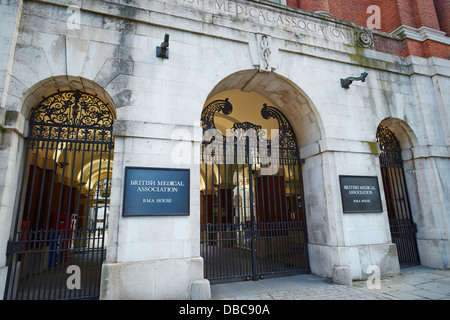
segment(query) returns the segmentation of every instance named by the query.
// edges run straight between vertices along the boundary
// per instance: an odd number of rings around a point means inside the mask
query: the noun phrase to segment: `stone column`
[[[418,227],[417,239],[421,263],[427,266],[437,268],[449,268],[450,246],[450,219],[449,215],[450,209],[450,193],[448,183],[450,179],[450,155],[449,151],[450,135],[449,125],[450,121],[450,114],[446,106],[450,97],[447,91],[442,88],[450,86],[450,78],[446,60],[432,58],[414,60],[414,68],[417,73],[411,76],[411,83],[414,94],[415,104],[420,130],[417,139],[417,143],[411,151],[410,161],[405,161],[405,167],[406,175],[411,184],[417,188],[412,196],[415,201],[412,205],[413,217]],[[419,74],[421,66],[426,67],[430,66],[431,72],[426,75]]]
[[[3,125],[5,120],[5,107],[11,74],[12,63],[14,55],[22,9],[22,1],[1,1],[0,4],[0,125]]]
[[[7,270],[6,261],[6,255],[7,243],[9,239],[14,211],[14,203],[16,196],[17,184],[19,173],[22,145],[23,140],[20,136],[21,132],[19,128],[20,124],[20,118],[17,112],[13,111],[9,111],[6,105],[15,50],[22,8],[22,1],[0,1],[0,161],[1,165],[0,170],[0,299],[3,298],[3,293],[6,283]]]
[[[103,265],[100,298],[105,300],[130,299],[208,299],[210,294],[209,282],[203,278],[203,260],[200,254],[200,190],[197,186],[200,179],[199,163],[185,157],[182,164],[172,157],[172,151],[182,149],[193,156],[200,153],[201,135],[196,135],[196,131],[201,131],[201,127],[151,123],[126,120],[119,120],[114,123],[115,141],[114,168],[112,180],[111,205],[108,238],[108,257]],[[190,168],[190,212],[188,216],[123,216],[124,171],[127,166],[154,168]],[[183,139],[171,139],[177,131],[186,133]]]
[[[370,275],[368,271],[371,266],[378,266],[382,277],[391,276],[400,272],[396,249],[390,238],[387,216],[385,212],[365,213],[344,213],[342,205],[340,190],[339,175],[344,174],[359,176],[377,176],[381,185],[378,156],[368,143],[355,143],[344,145],[343,141],[328,139],[320,142],[322,153],[315,156],[316,160],[305,162],[304,175],[314,175],[312,181],[323,181],[323,185],[317,184],[317,188],[312,189],[305,196],[309,203],[310,214],[308,222],[309,252],[312,272],[317,275],[332,278],[337,268],[345,267],[347,280],[366,280]],[[314,166],[309,169],[309,163]]]

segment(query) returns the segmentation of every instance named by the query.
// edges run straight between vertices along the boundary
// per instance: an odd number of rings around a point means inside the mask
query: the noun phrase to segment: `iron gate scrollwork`
[[[272,106],[264,105],[261,111],[262,119],[277,119],[278,128],[269,132],[258,125],[248,122],[234,122],[225,135],[217,129],[214,118],[219,113],[226,116],[232,113],[233,107],[228,99],[212,101],[203,111],[202,116],[203,136],[201,174],[201,249],[205,264],[205,278],[216,281],[235,279],[256,279],[275,274],[305,272],[309,270],[307,250],[306,224],[304,210],[300,158],[295,135],[288,121],[282,113]]]
[[[417,228],[412,218],[404,174],[400,143],[395,136],[387,127],[380,125],[377,131],[377,141],[379,142],[381,151],[379,158],[385,194],[392,241],[396,244],[397,248],[400,266],[416,265],[420,263],[416,239]]]
[[[14,231],[8,245],[8,260],[9,270],[5,295],[6,299],[28,300],[33,299],[69,299],[98,298],[99,293],[101,265],[105,257],[105,235],[107,228],[113,150],[114,146],[112,132],[113,116],[109,106],[96,96],[78,91],[66,91],[54,94],[44,99],[33,111],[29,122],[30,128],[26,144],[22,184],[20,190],[17,216]]]

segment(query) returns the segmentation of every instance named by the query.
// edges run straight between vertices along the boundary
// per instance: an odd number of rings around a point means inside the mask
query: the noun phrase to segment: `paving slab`
[[[403,269],[400,275],[381,279],[379,288],[371,288],[366,281],[353,281],[352,285],[341,285],[333,283],[331,279],[319,277],[311,274],[307,274],[276,278],[269,278],[262,280],[225,283],[211,285],[211,294],[213,300],[446,300],[450,299],[450,270],[441,270],[418,266]]]
[[[417,287],[425,290],[435,292],[444,295],[450,295],[450,285],[443,284],[436,281],[432,281],[434,282],[431,282],[419,285]]]

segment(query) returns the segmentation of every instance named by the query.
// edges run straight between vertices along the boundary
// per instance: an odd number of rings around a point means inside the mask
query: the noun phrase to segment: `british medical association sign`
[[[125,179],[123,209],[122,216],[178,216],[189,215],[190,173],[190,169],[155,168],[141,167],[125,167]]]
[[[383,212],[378,181],[377,176],[339,176],[343,209],[343,213],[370,213]]]

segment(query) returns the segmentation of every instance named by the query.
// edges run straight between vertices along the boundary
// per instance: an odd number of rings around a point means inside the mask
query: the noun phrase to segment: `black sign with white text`
[[[143,168],[139,167],[125,167],[125,181],[123,211],[123,216],[161,216],[166,215],[170,216],[181,215],[189,215],[190,174],[190,169]]]
[[[366,213],[383,212],[378,181],[378,177],[374,176],[339,176],[343,210],[344,213]]]

